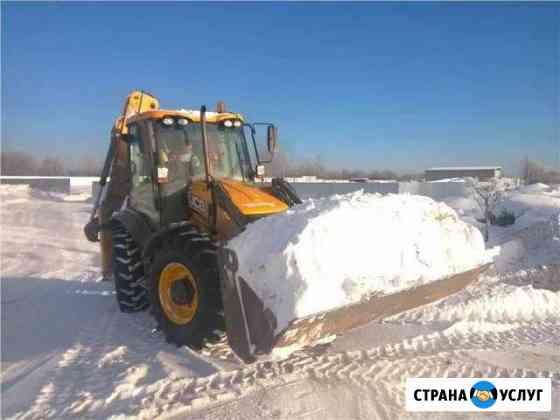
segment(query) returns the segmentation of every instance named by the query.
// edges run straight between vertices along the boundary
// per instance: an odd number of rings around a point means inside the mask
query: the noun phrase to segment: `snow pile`
[[[557,187],[551,187],[551,190],[547,192],[543,193],[551,197],[558,198],[560,198],[560,185],[555,186]]]
[[[560,198],[544,194],[517,194],[513,193],[497,206],[496,212],[498,213],[504,209],[513,212],[516,217],[515,228],[518,230],[528,227],[535,223],[548,221],[553,217],[560,214]]]
[[[526,194],[539,194],[551,190],[551,187],[546,184],[542,183],[534,183],[536,184],[532,184],[521,187],[518,191],[521,193]]]
[[[30,189],[28,185],[18,185],[2,184],[0,187],[0,202],[5,205],[8,204],[14,204],[23,203],[29,201]]]
[[[394,317],[395,320],[426,323],[431,322],[459,322],[491,324],[499,324],[503,327],[513,328],[515,323],[526,322],[535,322],[560,317],[560,266],[555,265],[532,268],[506,274],[491,278],[483,278],[476,288],[466,289],[457,294],[428,306],[422,307]]]
[[[309,315],[360,300],[364,295],[375,292],[385,294],[414,286],[473,268],[487,261],[483,239],[479,230],[461,221],[453,209],[442,203],[438,203],[427,197],[410,195],[389,195],[367,194],[359,192],[320,199],[310,199],[284,213],[262,219],[248,226],[247,230],[230,242],[228,246],[235,250],[239,259],[239,274],[250,284],[257,294],[275,314],[278,320],[277,332],[286,327],[291,319]]]
[[[80,176],[76,177],[70,177],[70,183],[72,188],[77,187],[86,187],[91,188],[91,184],[94,182],[99,182],[100,177],[91,177]]]
[[[5,205],[18,204],[30,202],[34,199],[55,201],[56,202],[86,202],[92,199],[89,191],[85,192],[80,192],[68,194],[59,192],[46,191],[38,188],[31,188],[30,185],[24,184],[16,184],[12,185],[6,184],[2,184],[0,187],[0,201]]]
[[[500,245],[493,248],[488,251],[489,254],[494,254],[493,257],[496,269],[500,273],[508,273],[526,265],[528,261],[527,247],[524,241],[520,238],[515,238],[506,242],[505,242]]]
[[[481,219],[484,215],[476,201],[473,197],[455,196],[451,196],[449,197],[445,197],[442,201],[446,203],[450,207],[456,211],[461,218],[468,217],[475,219]]]

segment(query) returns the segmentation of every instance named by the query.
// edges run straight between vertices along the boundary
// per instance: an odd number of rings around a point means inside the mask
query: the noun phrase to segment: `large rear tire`
[[[113,269],[115,288],[117,300],[119,307],[122,312],[130,313],[142,311],[148,308],[149,301],[144,279],[144,269],[141,255],[141,251],[128,232],[121,224],[115,223],[112,229],[113,247]]]
[[[165,336],[166,340],[179,346],[186,345],[195,349],[199,349],[204,346],[206,341],[212,341],[218,339],[217,330],[223,330],[223,316],[221,312],[221,300],[218,284],[217,260],[214,246],[206,239],[197,234],[188,236],[178,236],[161,247],[156,251],[150,274],[149,291],[151,310],[159,328]]]

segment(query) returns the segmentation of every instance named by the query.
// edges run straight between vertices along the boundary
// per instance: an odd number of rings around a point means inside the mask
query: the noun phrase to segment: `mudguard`
[[[489,268],[490,264],[485,265],[426,284],[387,295],[372,294],[353,304],[339,307],[302,318],[292,320],[286,329],[276,334],[277,321],[271,310],[267,308],[242,277],[238,275],[238,260],[234,251],[221,245],[218,251],[219,268],[226,329],[229,344],[238,357],[247,363],[254,362],[259,355],[270,353],[275,348],[310,345],[324,337],[341,334],[375,320],[380,320],[433,302],[452,295],[478,280],[481,274]]]

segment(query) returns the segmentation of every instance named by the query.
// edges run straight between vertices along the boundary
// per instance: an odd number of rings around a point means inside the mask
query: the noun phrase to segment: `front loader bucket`
[[[267,308],[241,276],[237,275],[238,263],[236,254],[231,249],[219,247],[220,276],[227,337],[232,350],[246,363],[251,363],[258,355],[270,353],[274,348],[309,345],[325,337],[340,334],[375,320],[380,320],[435,301],[456,293],[477,280],[482,272],[488,268],[489,264],[426,284],[387,295],[370,294],[359,302],[291,321],[288,328],[275,335],[276,319],[272,311]]]

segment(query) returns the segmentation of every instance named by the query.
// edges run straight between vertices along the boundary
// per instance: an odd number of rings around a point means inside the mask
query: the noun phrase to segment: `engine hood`
[[[228,179],[221,179],[220,181],[233,202],[243,215],[248,216],[268,215],[282,212],[288,209],[287,204],[265,191],[257,187],[249,185],[245,183]]]

